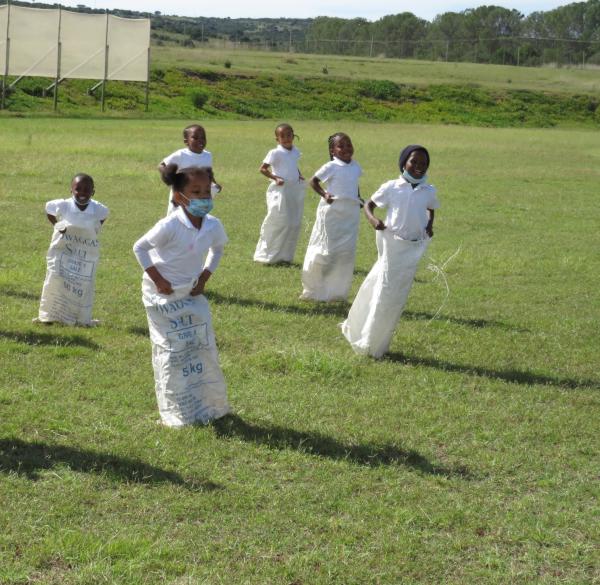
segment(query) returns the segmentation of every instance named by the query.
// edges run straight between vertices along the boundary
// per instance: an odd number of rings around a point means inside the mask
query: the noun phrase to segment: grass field
[[[586,69],[545,67],[541,68],[399,59],[356,57],[346,56],[284,53],[241,50],[189,48],[169,46],[157,46],[152,48],[152,61],[155,67],[170,67],[176,65],[180,67],[205,68],[242,74],[281,74],[306,77],[321,76],[323,67],[327,68],[328,76],[354,79],[378,79],[419,86],[435,84],[477,84],[487,88],[520,89],[539,91],[596,94],[600,91],[600,77],[597,69],[590,67]],[[230,70],[223,67],[226,60],[232,64]]]
[[[224,187],[215,208],[231,239],[224,258],[207,289],[234,415],[225,423],[177,431],[157,427],[149,339],[139,292],[141,272],[131,252],[132,242],[165,213],[167,195],[155,169],[162,157],[178,148],[183,121],[3,119],[0,147],[0,259],[0,354],[0,584],[264,584],[600,583],[598,548],[599,254],[597,188],[600,177],[600,145],[596,131],[491,129],[389,124],[342,124],[355,142],[357,159],[366,171],[360,189],[365,196],[396,173],[397,152],[407,143],[427,144],[432,155],[431,180],[438,187],[442,208],[436,216],[436,233],[386,360],[376,361],[355,356],[336,328],[348,310],[342,303],[319,306],[300,301],[300,267],[256,267],[251,258],[264,212],[265,179],[256,170],[271,145],[274,122],[211,121],[205,124],[217,174]],[[112,209],[103,231],[95,314],[104,324],[96,329],[34,326],[51,229],[44,215],[44,201],[68,195],[69,178],[79,170],[95,176],[97,199]],[[303,170],[308,177],[327,159],[326,137],[340,127],[335,123],[297,122]],[[362,221],[353,292],[376,258],[373,231]],[[301,263],[318,199],[309,193],[296,262]],[[426,264],[442,264],[455,254],[445,268],[451,295]]]
[[[0,119],[16,116],[45,117],[49,116],[158,119],[178,119],[196,117],[207,119],[270,119],[282,117],[300,120],[344,120],[370,122],[451,124],[495,127],[531,127],[598,128],[600,124],[600,78],[596,69],[534,68],[373,58],[342,57],[233,50],[177,48],[153,47],[148,111],[146,107],[145,83],[110,82],[106,85],[104,113],[100,107],[100,91],[90,94],[92,80],[68,80],[60,85],[56,113],[52,92],[45,91],[52,80],[41,78],[23,78],[9,91],[6,110],[0,111]]]

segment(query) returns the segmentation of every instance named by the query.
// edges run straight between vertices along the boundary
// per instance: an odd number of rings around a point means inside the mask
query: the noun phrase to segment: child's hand
[[[326,202],[327,203],[331,205],[334,201],[334,197],[328,192],[325,192],[324,198]]]
[[[299,180],[300,182],[304,182],[305,180],[305,179],[300,173],[299,176]]]
[[[156,286],[159,293],[165,295],[169,295],[173,293],[173,290],[170,282],[162,277],[157,281],[155,281]]]
[[[199,279],[197,283],[192,289],[190,292],[191,297],[192,296],[196,296],[200,295],[204,293],[205,286],[205,282],[201,279]]]
[[[425,230],[427,234],[430,238],[433,237],[434,233],[431,224],[428,224],[425,229]]]
[[[203,294],[205,289],[205,285],[211,275],[211,272],[205,269],[200,275],[195,286],[194,286],[190,292],[190,296],[197,296]]]
[[[375,228],[374,229],[379,231],[384,229],[385,231],[386,227],[382,220],[375,218],[375,221],[370,221],[371,225]]]
[[[285,182],[283,178],[276,176],[274,176],[274,180],[276,184],[276,185],[280,186],[284,185]]]

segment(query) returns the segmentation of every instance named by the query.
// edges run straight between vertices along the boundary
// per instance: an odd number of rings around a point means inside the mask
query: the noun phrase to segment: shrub
[[[199,87],[193,89],[190,93],[190,98],[193,105],[196,109],[202,109],[207,102],[210,96],[208,91],[203,88]]]
[[[368,80],[360,83],[359,90],[359,95],[385,101],[396,101],[400,99],[401,94],[400,87],[396,84],[390,81],[384,80]]]
[[[226,60],[224,63],[224,67],[228,69],[230,69],[232,65],[231,61],[230,60]]]

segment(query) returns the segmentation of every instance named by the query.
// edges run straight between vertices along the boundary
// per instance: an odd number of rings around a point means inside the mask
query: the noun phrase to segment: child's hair
[[[164,175],[165,183],[173,188],[174,191],[182,192],[185,187],[193,177],[201,177],[211,181],[211,169],[208,167],[195,167],[179,171],[176,165],[168,165]]]
[[[93,178],[89,175],[85,173],[76,173],[71,180],[71,184],[72,183],[77,179],[85,181],[90,183],[93,188],[94,186],[94,182]]]
[[[187,126],[183,131],[183,138],[186,139],[188,138],[188,134],[194,129],[198,128],[204,131],[205,133],[205,131],[204,127],[199,124],[194,124]]]
[[[333,156],[332,152],[335,145],[335,142],[339,139],[345,137],[349,139],[351,138],[345,133],[341,132],[338,132],[328,137],[328,144],[330,160],[333,160]]]
[[[402,150],[399,157],[399,165],[400,171],[403,171],[406,164],[412,152],[417,151],[423,151],[427,158],[427,164],[429,167],[430,161],[430,157],[428,152],[426,148],[420,145],[412,144],[414,145],[409,145]]]
[[[277,126],[275,130],[275,134],[276,138],[277,138],[280,131],[286,129],[292,130],[291,131],[295,139],[299,139],[300,137],[294,133],[293,127],[290,124],[286,123],[282,123]]]

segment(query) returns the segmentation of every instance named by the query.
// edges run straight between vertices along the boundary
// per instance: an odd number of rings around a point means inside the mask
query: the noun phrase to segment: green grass
[[[493,89],[521,89],[535,91],[571,94],[575,93],[596,94],[600,91],[600,79],[596,68],[590,67],[586,69],[545,67],[541,68],[464,63],[343,56],[268,52],[241,50],[223,50],[166,46],[152,47],[152,61],[155,67],[162,68],[174,67],[206,68],[222,72],[227,71],[224,66],[225,61],[230,61],[232,65],[230,72],[252,75],[289,75],[303,77],[321,76],[323,67],[327,67],[329,77],[349,79],[371,79],[388,80],[397,83],[424,86],[439,84],[462,85],[475,83],[483,87]]]
[[[301,120],[339,120],[447,124],[505,127],[598,127],[600,120],[598,93],[598,77],[593,70],[514,68],[482,65],[336,57],[327,67],[328,74],[323,74],[324,65],[317,56],[239,51],[235,52],[161,47],[156,50],[151,77],[149,111],[145,112],[145,85],[140,83],[109,82],[106,87],[106,113],[100,113],[100,90],[89,96],[88,91],[93,82],[84,80],[69,80],[60,85],[58,113],[54,114],[52,94],[42,97],[51,80],[36,78],[22,79],[9,94],[7,111],[0,113],[1,118],[10,116],[105,117],[159,119],[198,117],[213,119],[258,119],[291,118]],[[229,70],[224,64],[232,62]]]
[[[251,258],[264,212],[265,179],[256,170],[272,143],[275,122],[208,121],[205,128],[223,189],[214,209],[231,237],[222,264],[207,288],[234,416],[224,423],[174,432],[157,426],[149,343],[140,295],[140,272],[130,247],[165,211],[167,194],[154,169],[162,157],[180,146],[180,130],[189,121],[3,119],[0,148],[0,211],[4,220],[0,236],[0,353],[0,584],[198,584],[593,583],[598,582],[598,332],[599,214],[595,199],[600,172],[600,146],[595,132],[582,130],[494,129],[412,125],[292,121],[303,153],[302,169],[308,177],[327,159],[326,136],[341,128],[352,136],[365,175],[360,188],[365,196],[395,174],[399,148],[414,141],[427,145],[432,155],[431,177],[442,202],[429,255],[439,265],[460,249],[446,269],[451,294],[434,321],[446,291],[423,262],[387,359],[376,361],[355,356],[336,327],[348,310],[343,304],[315,305],[300,301],[300,268],[256,267]],[[95,314],[104,324],[96,329],[34,326],[51,229],[44,215],[44,201],[67,195],[69,178],[79,170],[95,177],[97,198],[112,209],[103,232]],[[353,291],[357,289],[375,259],[373,231],[362,221]],[[318,200],[309,193],[296,261],[301,263]]]

